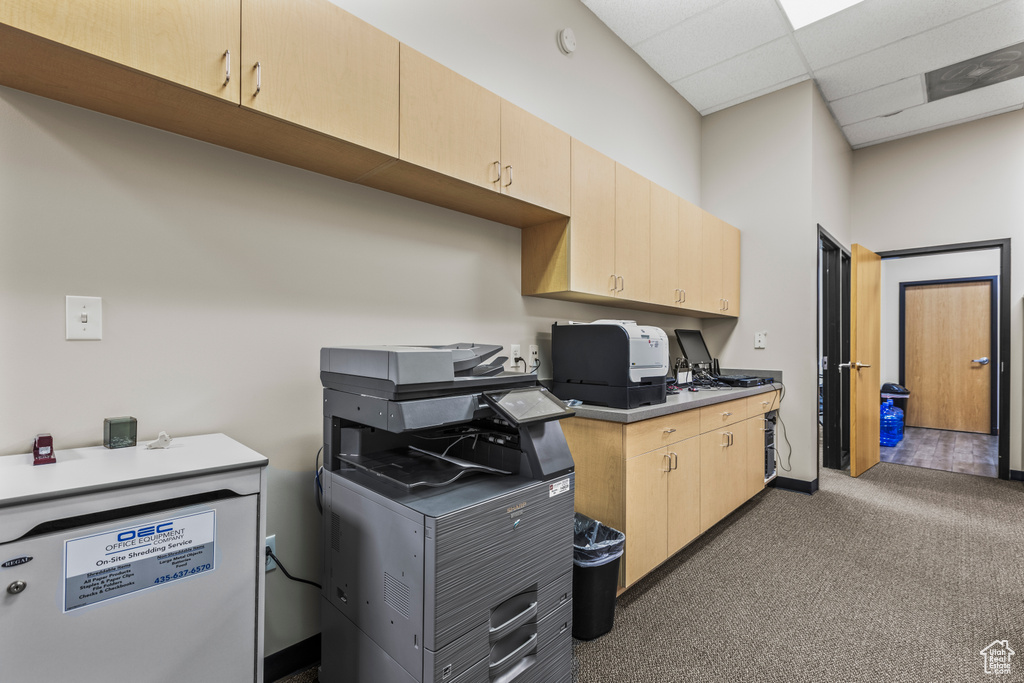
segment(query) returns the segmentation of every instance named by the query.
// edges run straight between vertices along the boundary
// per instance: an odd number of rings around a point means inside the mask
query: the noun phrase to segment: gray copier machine
[[[572,560],[574,465],[558,420],[573,413],[537,383],[536,375],[501,372],[500,363],[480,364],[502,347],[460,344],[447,347],[374,347],[321,349],[321,376],[324,392],[322,655],[320,681],[326,683],[567,683],[571,681]]]

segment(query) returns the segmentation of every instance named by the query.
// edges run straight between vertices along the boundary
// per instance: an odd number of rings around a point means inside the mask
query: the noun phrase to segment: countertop
[[[778,383],[746,388],[724,388],[720,389],[702,388],[695,393],[684,389],[678,394],[668,395],[665,403],[631,409],[621,409],[584,405],[573,407],[576,417],[621,423],[631,423],[727,401],[781,389],[782,385]]]

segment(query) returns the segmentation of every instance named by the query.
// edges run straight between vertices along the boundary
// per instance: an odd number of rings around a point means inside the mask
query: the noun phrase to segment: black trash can
[[[576,512],[574,524],[573,611],[572,637],[583,640],[593,640],[609,632],[613,625],[620,559],[624,549],[625,537],[623,533]]]

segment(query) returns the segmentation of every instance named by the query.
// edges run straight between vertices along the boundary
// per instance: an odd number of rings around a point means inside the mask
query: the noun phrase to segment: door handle
[[[668,468],[661,471],[665,472],[671,472],[673,468],[672,465],[672,457],[670,453],[666,453],[665,452],[664,457],[668,459]]]
[[[982,365],[986,365],[990,363],[990,359],[987,357],[983,357],[979,359],[975,359],[970,362],[974,363],[978,363]]]
[[[852,363],[840,363],[838,367],[841,369],[848,368],[852,368],[858,370],[862,368],[869,368],[872,366],[869,364],[865,364],[858,362],[854,362]]]

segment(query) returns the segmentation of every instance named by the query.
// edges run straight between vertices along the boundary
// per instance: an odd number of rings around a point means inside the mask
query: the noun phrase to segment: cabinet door
[[[53,41],[210,95],[236,102],[239,96],[240,40],[240,7],[238,1],[216,0],[197,2],[186,0],[125,0],[118,2],[78,0],[4,0],[0,5],[0,22]],[[230,79],[227,78],[229,60],[231,65]]]
[[[702,235],[703,289],[700,309],[709,312],[721,312],[723,308],[722,273],[723,263],[722,259],[723,237],[719,219],[706,211],[702,211]]]
[[[667,449],[673,460],[673,468],[668,477],[667,500],[667,556],[672,555],[699,535],[700,531],[700,439],[695,437],[670,445]]]
[[[573,138],[571,144],[571,207],[569,257],[570,267],[570,290],[578,292],[613,297],[615,286],[615,185],[616,163],[611,159]]]
[[[682,291],[680,299],[683,308],[698,309],[703,307],[704,278],[702,213],[699,207],[679,197],[679,217],[677,261],[678,285]]]
[[[648,301],[650,296],[650,234],[651,184],[649,180],[620,164],[616,163],[615,198],[615,271],[619,284],[616,296],[635,301]]]
[[[245,53],[239,61],[243,85],[241,105],[274,117],[396,157],[398,153],[399,121],[399,42],[326,0],[242,0],[242,31]]]
[[[501,158],[503,167],[501,185],[502,192],[530,203],[568,215],[570,211],[570,136],[541,119],[506,101],[501,100]]]
[[[400,158],[411,163],[481,187],[499,190],[500,158],[500,98],[487,90],[402,43],[400,47]]]
[[[746,498],[749,499],[764,488],[765,442],[765,420],[762,414],[746,421],[747,433]]]
[[[682,294],[680,278],[679,245],[680,231],[679,215],[680,201],[678,197],[669,191],[652,183],[650,189],[650,297],[652,303],[674,306],[681,305]]]
[[[667,482],[672,460],[667,449],[660,449],[626,460],[626,520],[625,585],[630,585],[662,562],[667,558],[667,513],[666,498]]]
[[[729,316],[738,317],[740,312],[740,230],[722,221],[719,221],[722,237],[722,296],[725,300],[725,308],[724,313]]]
[[[746,424],[739,424],[700,435],[700,528],[703,533],[727,515],[745,500],[747,459],[746,442]]]

